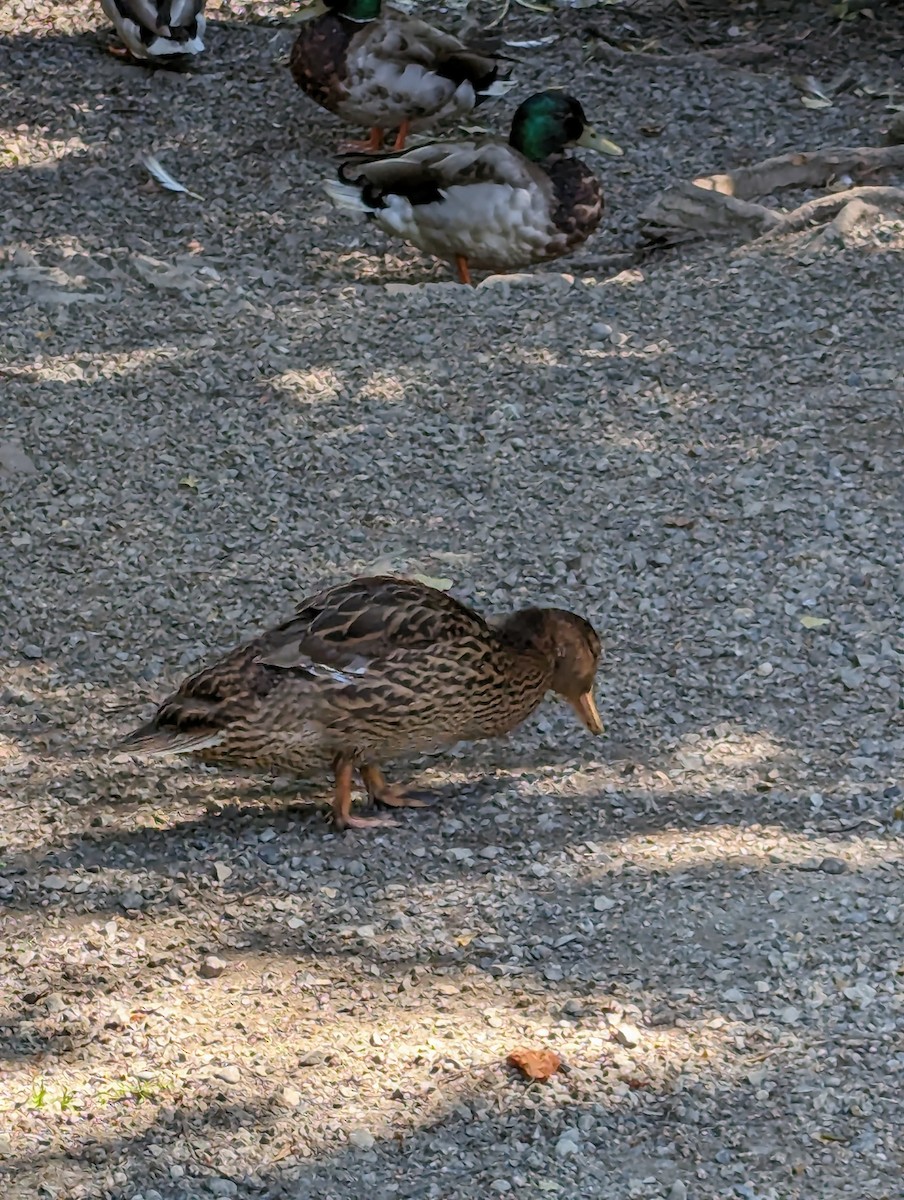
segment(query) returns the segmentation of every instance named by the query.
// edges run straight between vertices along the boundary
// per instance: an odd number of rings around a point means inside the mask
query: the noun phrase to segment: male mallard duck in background
[[[126,51],[111,51],[118,54],[129,53],[139,59],[151,61],[178,61],[200,54],[204,48],[203,39],[206,23],[203,11],[205,0],[101,0],[101,7],[113,23],[117,33],[126,47]]]
[[[370,141],[344,144],[343,148],[380,152],[386,129],[398,128],[394,150],[403,150],[408,131],[426,128],[439,121],[469,113],[486,97],[504,94],[509,85],[501,81],[500,63],[495,57],[470,48],[457,39],[420,20],[394,11],[381,12],[381,0],[316,0],[305,15],[313,19],[303,27],[291,51],[290,68],[297,83],[312,100],[349,123],[371,127]]]
[[[563,256],[582,244],[598,226],[605,206],[601,182],[583,162],[564,153],[569,146],[581,146],[620,156],[621,149],[589,128],[579,101],[557,90],[531,95],[515,112],[509,140],[436,142],[398,155],[348,161],[339,168],[339,181],[325,184],[330,197],[339,208],[369,214],[386,232],[402,237],[431,255],[455,262],[461,282],[471,283],[469,265],[496,270],[510,269]]]
[[[121,748],[142,754],[191,753],[207,761],[306,772],[332,763],[335,774],[334,820],[338,828],[393,824],[388,818],[352,816],[352,775],[356,768],[371,799],[390,806],[424,806],[425,798],[386,783],[378,764],[389,757],[507,733],[528,717],[551,688],[567,700],[592,734],[603,731],[592,693],[601,645],[591,625],[579,615],[555,608],[529,608],[490,622],[449,595],[418,582],[394,577],[362,577],[326,590],[304,601],[293,618],[253,639],[190,678],[160,706],[152,720],[125,738]]]

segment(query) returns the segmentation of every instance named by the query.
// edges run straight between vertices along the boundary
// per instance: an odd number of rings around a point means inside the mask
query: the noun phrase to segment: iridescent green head
[[[598,134],[589,126],[581,104],[573,97],[561,91],[549,90],[532,95],[519,106],[514,115],[509,141],[511,145],[531,161],[540,162],[553,155],[561,153],[570,146],[580,146],[613,155],[623,155],[621,148]]]
[[[382,0],[319,0],[324,8],[354,21],[364,22],[376,19],[381,14]]]

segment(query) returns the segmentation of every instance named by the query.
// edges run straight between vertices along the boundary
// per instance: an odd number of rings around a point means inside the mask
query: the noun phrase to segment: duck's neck
[[[555,660],[555,643],[549,631],[546,610],[539,608],[527,608],[516,612],[495,623],[497,634],[503,642],[513,650],[530,653],[547,661],[551,670]]]

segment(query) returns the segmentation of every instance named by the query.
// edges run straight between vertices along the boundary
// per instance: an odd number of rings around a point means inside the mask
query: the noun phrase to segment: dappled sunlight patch
[[[68,1125],[67,1137],[95,1142],[149,1129],[162,1107],[186,1114],[238,1104],[275,1128],[292,1126],[291,1110],[315,1105],[322,1113],[318,1139],[297,1145],[295,1152],[302,1160],[344,1141],[348,1129],[363,1126],[380,1136],[455,1117],[454,1108],[469,1097],[504,1110],[525,1105],[541,1114],[566,1105],[593,1102],[618,1111],[641,1107],[649,1096],[684,1089],[705,1073],[714,1087],[736,1081],[743,1066],[744,1026],[719,1014],[677,1026],[638,1027],[640,1008],[655,1006],[657,996],[636,995],[627,1007],[603,993],[565,999],[504,992],[473,968],[439,974],[427,968],[389,972],[381,981],[352,959],[321,955],[299,961],[251,956],[231,959],[221,977],[206,980],[195,973],[167,980],[158,966],[156,984],[148,988],[139,969],[108,993],[96,986],[75,995],[65,987],[42,997],[18,1025],[17,1036],[45,1042],[50,1050],[38,1064],[29,1054],[12,1061],[0,1107],[15,1135],[26,1136],[37,1111],[49,1125]],[[134,941],[123,924],[84,928],[79,940],[57,940],[53,950],[71,963],[83,959],[83,944],[104,948],[114,961],[134,954]],[[530,1086],[505,1064],[509,1054],[520,1046],[547,1048],[563,1059],[564,1069],[540,1087]],[[208,1147],[232,1154],[234,1131],[209,1129]],[[184,1161],[178,1141],[171,1161]]]
[[[723,724],[708,732],[689,732],[682,737],[673,753],[674,762],[680,767],[690,770],[704,769],[710,779],[714,767],[716,776],[728,771],[750,767],[782,757],[788,753],[786,745],[762,730],[751,733],[728,724]]]
[[[403,379],[400,372],[392,372],[378,369],[371,374],[362,386],[361,393],[364,398],[386,401],[403,401],[406,397],[408,385],[416,382],[413,371],[405,372],[407,379]]]
[[[121,353],[107,353],[96,350],[69,355],[37,356],[29,360],[6,364],[4,368],[12,377],[19,377],[28,382],[92,382],[98,379],[115,379],[163,362],[176,363],[189,361],[194,352],[171,344],[164,344]],[[65,277],[65,283],[72,283],[71,278]]]
[[[290,370],[275,377],[270,381],[272,386],[279,388],[303,403],[309,404],[336,399],[343,385],[343,379],[337,371],[329,367],[302,370]]]
[[[0,130],[0,171],[28,167],[44,167],[75,156],[81,157],[93,150],[78,134],[66,140],[38,137],[33,131],[20,128],[14,131],[7,129]]]

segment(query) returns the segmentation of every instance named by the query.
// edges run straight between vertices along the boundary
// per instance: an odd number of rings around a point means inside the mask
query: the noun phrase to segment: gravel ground
[[[445,283],[447,270],[331,213],[319,190],[340,126],[311,112],[279,65],[292,38],[280,5],[213,9],[208,54],[197,75],[146,74],[99,53],[95,4],[16,0],[0,5],[5,260],[0,271],[4,392],[0,415],[2,876],[0,880],[0,1170],[4,1197],[130,1200],[557,1197],[611,1200],[896,1200],[900,1195],[904,1022],[902,941],[901,616],[904,597],[901,222],[879,219],[840,244],[804,233],[762,249],[708,244],[650,258],[613,278],[594,263],[633,246],[637,212],[667,182],[795,148],[879,142],[888,99],[851,85],[825,110],[802,107],[791,74],[831,79],[842,66],[880,92],[902,60],[902,10],[832,28],[819,6],[690,18],[663,5],[544,16],[516,8],[502,26],[514,39],[563,34],[519,70],[525,86],[570,78],[599,126],[629,149],[623,161],[602,163],[612,203],[608,226],[565,269],[474,292]],[[493,610],[539,600],[585,611],[605,634],[600,703],[608,738],[593,744],[553,702],[509,741],[397,766],[443,792],[437,809],[405,814],[398,829],[336,836],[322,818],[327,784],[239,777],[183,763],[143,763],[102,753],[192,666],[273,619],[322,582],[387,567],[450,576],[460,595]],[[672,52],[751,39],[776,50],[756,71],[692,59],[603,69],[581,53],[587,26],[660,39]],[[547,1084],[526,1084],[503,1061],[521,1046],[557,1050],[566,1067]],[[205,202],[148,190],[135,157],[153,149]]]

